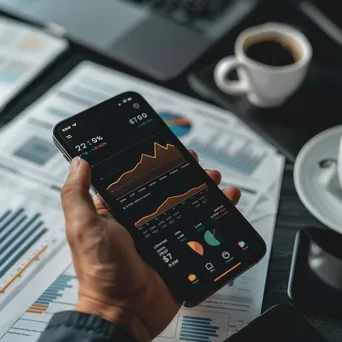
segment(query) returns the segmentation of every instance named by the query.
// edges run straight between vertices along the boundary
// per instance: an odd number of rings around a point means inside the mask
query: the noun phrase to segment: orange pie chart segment
[[[197,253],[202,256],[203,256],[204,252],[204,250],[203,246],[199,243],[195,241],[191,241],[187,243],[190,248]]]

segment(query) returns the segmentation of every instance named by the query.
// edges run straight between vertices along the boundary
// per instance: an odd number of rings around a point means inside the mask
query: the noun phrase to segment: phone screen
[[[88,161],[92,170],[92,185],[113,211],[114,215],[132,234],[143,255],[149,255],[149,261],[164,277],[171,288],[177,288],[184,298],[189,299],[195,304],[212,293],[262,258],[266,249],[262,239],[222,193],[158,115],[140,95],[130,92],[118,96],[56,125],[53,138],[69,157],[79,156]]]

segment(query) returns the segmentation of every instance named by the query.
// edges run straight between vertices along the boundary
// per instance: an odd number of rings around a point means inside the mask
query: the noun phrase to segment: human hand
[[[177,302],[159,275],[149,266],[145,263],[137,252],[132,238],[128,231],[115,220],[109,213],[102,202],[97,198],[93,201],[89,193],[90,183],[90,168],[87,162],[79,158],[75,158],[72,162],[69,175],[62,191],[62,201],[66,222],[66,228],[67,238],[71,249],[74,266],[79,283],[79,300],[75,310],[100,316],[105,319],[122,324],[140,342],[150,341],[163,331],[172,320],[181,307],[181,303]],[[225,194],[235,205],[240,197],[240,192],[236,187],[223,190]],[[221,179],[219,171],[207,171],[208,174],[218,185]],[[192,152],[196,159],[196,154]]]

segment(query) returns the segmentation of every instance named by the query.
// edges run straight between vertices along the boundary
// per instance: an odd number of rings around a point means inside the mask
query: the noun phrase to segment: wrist
[[[88,299],[80,298],[75,308],[76,311],[89,314],[98,316],[106,320],[122,325],[137,341],[142,342],[148,342],[152,341],[150,333],[139,317],[132,313],[122,308],[111,305],[107,303],[103,303],[92,299]]]

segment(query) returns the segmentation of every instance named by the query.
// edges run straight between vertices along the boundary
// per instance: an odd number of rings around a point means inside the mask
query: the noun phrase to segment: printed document
[[[176,93],[90,62],[83,62],[48,92],[0,131],[0,143],[3,147],[0,153],[0,188],[5,189],[0,206],[0,248],[7,248],[6,258],[0,268],[1,279],[0,286],[0,305],[6,306],[6,310],[0,310],[0,342],[35,342],[54,313],[63,310],[72,310],[77,301],[78,284],[64,237],[64,220],[60,205],[59,191],[68,173],[68,164],[53,144],[51,134],[52,127],[59,121],[108,99],[123,91],[135,91],[142,94],[184,144],[198,153],[201,165],[205,168],[221,170],[222,176],[221,187],[236,186],[242,190],[242,198],[238,207],[264,239],[267,245],[267,254],[262,261],[195,308],[182,308],[175,318],[163,333],[155,339],[159,342],[174,341],[222,341],[240,329],[260,314],[276,218],[284,162],[284,158],[278,155],[274,149],[248,128],[231,113],[197,100]],[[24,239],[26,243],[19,249],[14,248]]]
[[[55,37],[41,30],[14,20],[2,17],[0,20],[0,109],[5,105],[27,85],[57,57],[67,48],[68,44],[66,40]]]

